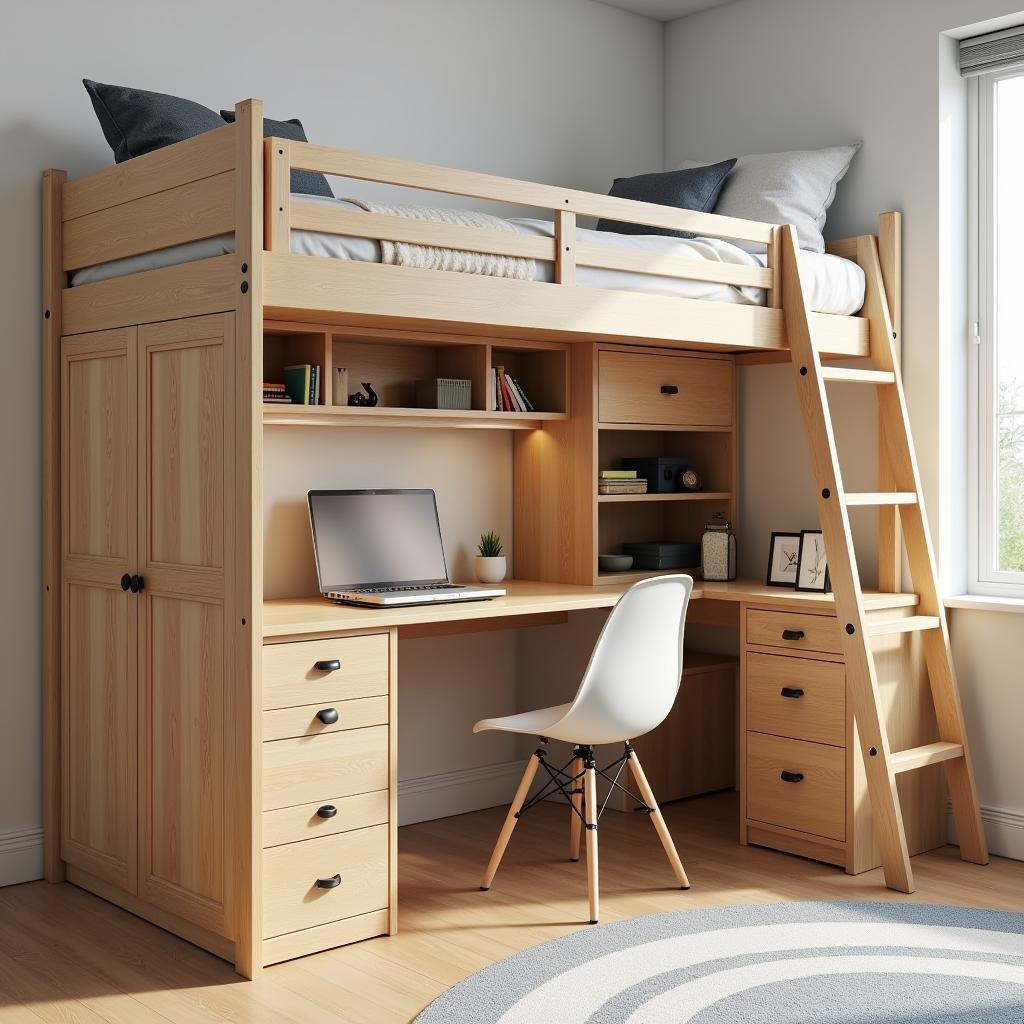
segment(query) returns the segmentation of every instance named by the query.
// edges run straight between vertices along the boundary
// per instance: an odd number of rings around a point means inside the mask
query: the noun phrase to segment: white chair
[[[477,722],[473,732],[494,730],[540,736],[541,745],[529,759],[480,886],[488,891],[520,814],[558,791],[570,804],[570,859],[578,862],[581,826],[585,826],[591,924],[599,919],[599,897],[597,832],[599,813],[596,789],[597,775],[638,801],[640,810],[649,814],[682,889],[689,889],[688,879],[669,832],[630,740],[657,728],[672,709],[682,678],[684,620],[694,580],[686,575],[669,575],[640,581],[627,591],[612,610],[598,639],[577,694],[571,703],[536,711]],[[547,762],[545,745],[550,738],[574,744],[571,758],[562,769]],[[624,742],[624,755],[603,769],[594,760],[594,745]],[[618,780],[624,766],[628,764],[640,795],[631,794]],[[549,780],[531,799],[526,799],[539,767],[545,770]]]

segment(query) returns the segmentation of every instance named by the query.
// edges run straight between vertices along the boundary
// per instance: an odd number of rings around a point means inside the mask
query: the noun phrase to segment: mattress
[[[665,276],[579,266],[574,277],[578,287],[630,291],[752,305],[765,305],[766,297],[764,289],[676,279]],[[859,265],[836,256],[800,251],[802,276],[809,293],[809,306],[815,312],[850,315],[860,311],[864,296],[864,277]],[[658,235],[627,235],[578,227],[576,240],[603,246],[619,246],[648,253],[745,266],[763,266],[767,257],[749,253],[726,241],[710,238],[682,239]],[[189,262],[234,252],[234,234],[226,234],[80,269],[71,275],[70,285],[79,286],[145,271]],[[291,231],[290,251],[297,254],[372,263],[381,263],[381,246],[376,240],[310,231]],[[513,218],[508,221],[520,234],[553,238],[553,223],[544,219]],[[333,205],[344,209],[359,210],[357,205],[344,199],[304,196],[302,201]],[[550,261],[536,261],[535,281],[552,281],[554,269]]]

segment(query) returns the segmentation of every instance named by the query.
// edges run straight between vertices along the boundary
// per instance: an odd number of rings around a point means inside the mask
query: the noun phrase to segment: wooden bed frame
[[[76,180],[55,169],[44,173],[43,383],[44,387],[44,733],[46,878],[74,880],[232,961],[248,977],[284,954],[268,946],[261,927],[261,667],[264,658],[262,509],[264,336],[276,323],[317,330],[382,341],[409,338],[440,346],[507,340],[567,353],[580,343],[572,401],[577,402],[579,374],[601,344],[704,352],[741,363],[789,360],[783,302],[784,228],[464,171],[262,137],[262,104],[251,99],[236,105],[236,123]],[[208,807],[185,776],[172,781],[181,814],[204,817],[202,828],[214,830],[218,862],[176,865],[177,882],[149,856],[162,826],[139,789],[140,834],[130,839],[139,891],[127,891],[103,856],[69,867],[62,835],[62,787],[73,779],[62,744],[62,659],[103,653],[68,641],[67,587],[100,588],[114,602],[122,599],[116,580],[136,556],[146,573],[146,606],[158,593],[205,610],[224,626],[199,636],[189,650],[222,653],[222,707],[210,711],[199,678],[161,696],[171,714],[214,714],[222,734],[227,789]],[[224,548],[203,559],[145,558],[155,503],[148,497],[155,471],[143,453],[174,442],[172,422],[127,429],[129,480],[142,496],[124,515],[132,517],[125,557],[78,557],[70,584],[67,493],[76,478],[67,448],[68,359],[124,359],[128,411],[142,424],[156,386],[143,363],[162,353],[168,366],[201,347],[220,369],[213,414],[175,380],[167,381],[186,414],[216,422],[220,461],[179,502],[196,499],[213,480],[212,514],[223,524]],[[553,240],[337,209],[288,194],[291,168],[536,208],[554,218]],[[548,260],[556,267],[554,283],[524,282],[290,254],[289,230],[304,229]],[[900,215],[884,214],[878,234],[836,242],[829,248],[869,269],[866,316],[811,315],[820,352],[836,358],[866,357],[879,331],[899,332]],[[766,268],[716,264],[575,242],[577,217],[600,217],[767,245]],[[767,289],[768,305],[761,307],[573,286],[579,265]],[[66,275],[80,268],[232,232],[236,252],[72,288]],[[900,553],[895,509],[883,509],[881,519],[879,588],[899,590]],[[549,425],[571,459],[583,442],[575,414],[593,400],[595,384],[588,378],[589,394]],[[563,516],[597,523],[592,475]],[[594,584],[592,547],[573,555],[563,582]],[[173,522],[173,548],[201,551],[201,526]],[[466,420],[470,425],[539,427],[483,407]],[[459,425],[457,417],[392,409],[408,425]],[[146,755],[145,722],[154,698],[139,681],[138,713],[140,759]],[[395,928],[393,856],[391,914],[376,931],[331,933],[327,945]],[[139,621],[139,650],[154,650],[153,624]],[[80,386],[102,389],[106,380],[99,372]],[[335,421],[370,423],[373,418],[339,414]],[[390,817],[393,853],[396,793],[392,789]],[[152,763],[138,786],[153,785]],[[560,545],[555,533],[535,543]],[[289,944],[290,956],[311,949]]]

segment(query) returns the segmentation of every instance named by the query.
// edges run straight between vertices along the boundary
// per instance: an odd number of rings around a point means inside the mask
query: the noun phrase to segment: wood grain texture
[[[267,645],[262,650],[264,709],[285,708],[325,701],[342,701],[388,694],[389,679],[388,633],[376,633],[371,635]],[[317,669],[317,662],[340,662],[339,669]]]
[[[750,608],[747,612],[747,643],[787,649],[842,654],[842,645],[839,627],[834,616],[809,614],[799,611]],[[783,635],[788,632],[803,635],[789,639]]]
[[[264,847],[268,848],[353,830],[389,822],[389,790],[380,790],[373,792],[333,798],[326,801],[316,801],[266,812],[262,814]],[[325,807],[333,808],[337,813],[330,817],[321,816],[316,812]]]
[[[520,950],[589,927],[580,923],[583,866],[557,864],[564,857],[568,810],[564,806],[542,804],[525,818],[490,894],[477,891],[480,870],[506,809],[498,808],[401,828],[402,931],[395,937],[348,945],[268,969],[259,985],[240,984],[230,966],[181,939],[75,887],[38,882],[0,890],[0,966],[6,1015],[20,1024],[19,1009],[38,1022],[40,1009],[56,1019],[90,1021],[119,1011],[118,1023],[158,1024],[166,1019],[211,1024],[228,1020],[322,1021],[343,1024],[406,1024],[432,999],[470,974]],[[736,795],[728,793],[664,806],[663,812],[689,868],[693,887],[689,892],[650,885],[652,878],[666,878],[664,855],[643,815],[606,814],[602,819],[603,917],[606,923],[658,912],[799,900],[870,900],[961,905],[1024,912],[1024,864],[996,857],[985,871],[959,861],[956,849],[948,846],[915,859],[918,890],[909,900],[886,889],[878,869],[854,878],[831,866],[757,846],[740,847],[735,841]],[[267,943],[263,954],[270,963],[275,943],[285,959],[381,931],[380,923],[373,932],[337,928],[331,937],[301,932]]]
[[[387,725],[389,718],[387,695],[344,701],[322,701],[316,704],[262,712],[262,734],[264,741],[313,736],[376,725]],[[318,715],[334,711],[339,716],[336,722],[326,724]]]
[[[846,693],[845,672],[842,665],[827,662],[767,655],[748,652],[746,678],[747,728],[757,732],[844,747],[846,732]],[[785,696],[783,690],[802,691],[799,696]]]

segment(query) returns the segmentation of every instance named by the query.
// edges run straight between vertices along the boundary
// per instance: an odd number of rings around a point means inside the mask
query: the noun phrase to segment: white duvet
[[[764,289],[676,279],[657,275],[584,267],[576,268],[576,286],[640,292],[753,305],[765,303]],[[859,312],[864,298],[864,277],[859,265],[835,256],[801,251],[800,261],[812,311],[848,315]],[[577,228],[577,240],[598,245],[631,248],[646,252],[671,255],[690,259],[750,266],[764,266],[765,257],[751,254],[726,241],[709,238],[682,239],[657,235],[629,235]],[[71,276],[71,285],[77,286],[233,252],[235,239],[231,233],[81,269]],[[317,232],[292,230],[291,253],[363,262],[381,263],[381,244],[375,240]],[[508,222],[521,234],[554,237],[553,223],[544,219],[510,218]],[[348,200],[304,196],[301,201],[328,204],[355,210],[360,208]],[[536,260],[534,280],[553,281],[553,263]]]

